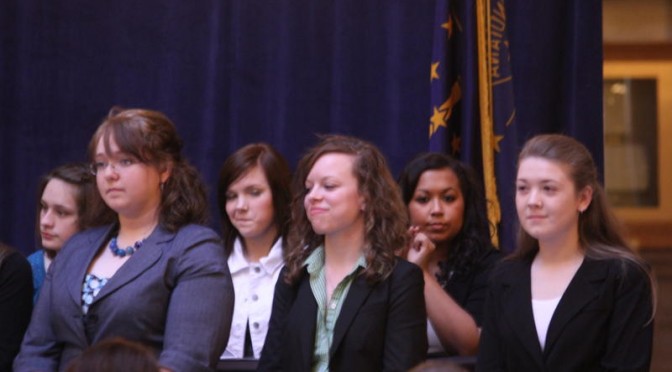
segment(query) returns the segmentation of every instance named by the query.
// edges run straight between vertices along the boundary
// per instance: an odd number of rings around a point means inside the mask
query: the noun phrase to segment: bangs
[[[133,156],[143,163],[147,163],[153,160],[149,155],[147,149],[143,149],[148,145],[145,139],[145,124],[142,120],[134,118],[113,117],[109,120],[100,128],[99,132],[94,138],[94,143],[92,143],[92,158],[96,156],[95,151],[99,141],[102,141],[105,153],[108,157],[113,155],[110,142],[114,141],[119,149],[119,152]]]

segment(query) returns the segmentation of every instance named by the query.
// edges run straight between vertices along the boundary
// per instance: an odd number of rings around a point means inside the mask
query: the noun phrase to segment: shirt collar
[[[283,265],[282,238],[280,237],[275,242],[267,256],[261,258],[259,262],[260,267],[267,273],[274,273],[279,267]],[[228,259],[228,264],[231,275],[246,268],[252,265],[245,257],[243,250],[242,240],[239,238],[235,238],[233,249]]]
[[[321,245],[316,248],[310,254],[304,262],[304,266],[307,266],[307,270],[309,274],[314,274],[324,267],[324,247],[325,246]],[[360,255],[353,268],[352,272],[356,272],[356,269],[360,267],[364,269],[366,268],[366,260],[363,254]]]

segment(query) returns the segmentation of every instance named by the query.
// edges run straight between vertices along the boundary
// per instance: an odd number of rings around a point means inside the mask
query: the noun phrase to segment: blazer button
[[[255,301],[257,301],[258,300],[258,296],[255,294],[252,295],[252,300]]]

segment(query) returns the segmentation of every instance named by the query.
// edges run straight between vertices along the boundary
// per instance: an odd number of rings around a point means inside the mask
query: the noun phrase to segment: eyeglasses
[[[90,171],[93,175],[96,175],[103,172],[109,167],[116,172],[120,172],[140,162],[136,160],[131,158],[123,158],[118,160],[100,161],[94,162],[89,165]]]

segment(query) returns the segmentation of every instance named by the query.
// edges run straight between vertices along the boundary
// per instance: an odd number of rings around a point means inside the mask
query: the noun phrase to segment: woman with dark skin
[[[439,353],[474,355],[477,351],[488,276],[500,254],[491,246],[484,194],[471,169],[461,162],[445,154],[426,153],[419,155],[407,164],[399,179],[403,199],[407,207],[411,226],[409,230],[412,240],[409,247],[405,252],[405,258],[422,268],[425,282],[424,292],[427,309],[427,329],[430,354]]]

